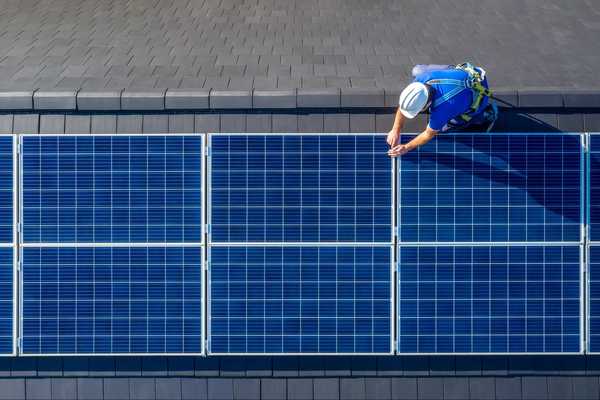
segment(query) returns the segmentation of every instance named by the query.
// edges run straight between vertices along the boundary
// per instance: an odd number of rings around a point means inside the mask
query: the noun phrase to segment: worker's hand
[[[407,153],[410,149],[406,144],[401,144],[394,147],[387,152],[390,157],[394,157],[401,156]]]
[[[393,129],[389,131],[389,132],[386,139],[387,144],[391,147],[394,147],[398,141],[398,140],[400,137],[400,132],[397,132]]]

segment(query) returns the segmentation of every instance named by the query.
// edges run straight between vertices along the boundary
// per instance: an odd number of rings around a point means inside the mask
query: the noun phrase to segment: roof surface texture
[[[452,2],[441,0],[196,0],[142,0],[126,1],[94,0],[0,0],[0,89],[18,90],[117,89],[141,90],[170,88],[228,90],[270,89],[373,88],[396,90],[408,80],[412,66],[418,63],[456,63],[469,60],[487,68],[491,84],[503,88],[600,89],[597,73],[600,60],[600,2],[592,0],[501,0],[461,0]]]

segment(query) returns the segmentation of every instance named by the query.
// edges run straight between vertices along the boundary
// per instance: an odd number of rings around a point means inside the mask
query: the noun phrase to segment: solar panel
[[[581,238],[582,208],[582,147],[580,135],[548,134],[458,134],[454,135],[439,135],[436,140],[399,158],[399,240],[406,243],[445,242],[579,242]]]
[[[33,354],[174,353],[202,353],[202,249],[189,247],[23,247],[22,278],[22,354]]]
[[[578,352],[582,350],[581,324],[582,308],[580,246],[533,246],[411,246],[399,247],[398,284],[398,352],[403,353],[555,353]]]
[[[69,135],[63,136],[22,136],[22,189],[23,241],[30,243],[185,243],[202,241],[202,138],[196,135],[142,136],[85,136]]]
[[[392,185],[392,162],[386,155],[387,148],[383,137],[371,135],[289,135],[215,135],[211,137],[211,238],[213,242],[361,242],[365,243],[380,242],[391,243]]]
[[[391,353],[391,311],[392,307],[391,252],[390,247],[328,246],[283,246],[233,246],[229,247],[213,246],[210,251],[209,353]]]
[[[13,243],[13,228],[14,224],[13,220],[14,212],[13,207],[14,187],[13,146],[13,136],[0,136],[0,243]]]
[[[13,248],[9,247],[0,247],[0,354],[5,355],[14,354],[13,330],[14,328],[13,321],[14,289],[13,291],[14,279]]]
[[[596,241],[600,241],[600,135],[596,134],[591,134],[589,137],[589,163],[588,167],[589,179],[589,194],[588,198],[589,216],[589,240]]]

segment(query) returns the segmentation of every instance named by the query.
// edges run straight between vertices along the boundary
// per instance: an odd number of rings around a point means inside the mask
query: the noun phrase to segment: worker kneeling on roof
[[[414,82],[408,85],[402,92],[399,99],[399,106],[395,119],[393,127],[388,134],[387,141],[391,148],[387,154],[393,157],[402,155],[428,142],[439,132],[464,131],[490,131],[497,117],[497,109],[491,98],[491,93],[488,87],[485,69],[466,63],[455,66],[447,65],[417,65],[413,69]],[[427,109],[430,113],[429,122],[425,130],[406,144],[400,144],[400,137],[406,118],[411,119]]]

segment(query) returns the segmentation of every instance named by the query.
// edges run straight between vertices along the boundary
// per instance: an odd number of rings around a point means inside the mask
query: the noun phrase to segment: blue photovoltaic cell
[[[0,354],[13,354],[13,303],[14,299],[13,284],[13,248],[9,247],[2,247],[0,250]]]
[[[22,156],[23,240],[32,243],[91,243],[202,242],[202,181],[201,177],[202,153],[202,138],[198,136],[43,136],[24,136],[22,140],[23,151]]]
[[[593,241],[600,241],[600,135],[596,134],[590,135],[589,152],[589,225],[589,239]]]
[[[581,271],[579,246],[479,246],[441,247],[399,247],[398,284],[398,352],[403,353],[460,353],[581,352]]]
[[[22,281],[22,352],[27,354],[118,353],[200,353],[202,349],[202,249],[197,247],[24,247],[23,252]]]
[[[471,242],[580,241],[581,207],[581,136],[554,134],[513,135],[501,134],[473,134],[439,135],[434,141],[399,158],[399,240],[403,242]]]
[[[600,245],[590,245],[589,250],[588,290],[588,351],[598,353],[600,352]]]
[[[366,135],[260,135],[216,135],[210,138],[212,142],[211,155],[211,239],[215,242],[391,242],[392,180],[391,159],[386,156],[387,146],[383,137]]]
[[[13,138],[9,136],[0,136],[0,243],[12,243],[13,241],[13,180]]]
[[[391,250],[387,247],[294,247],[212,247],[210,274],[210,353],[391,353]]]

